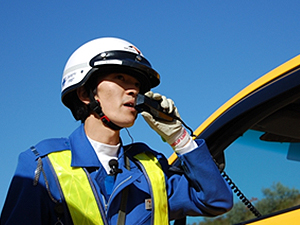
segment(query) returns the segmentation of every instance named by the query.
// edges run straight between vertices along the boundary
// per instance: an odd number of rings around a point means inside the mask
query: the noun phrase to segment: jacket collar
[[[71,167],[98,167],[100,171],[104,169],[99,160],[85,133],[83,124],[79,127],[69,136],[70,148],[72,155]],[[128,155],[130,163],[130,170],[126,170],[125,159],[124,149],[121,141],[121,144],[118,155],[119,167],[123,172],[117,175],[115,185],[122,183],[116,192],[115,196],[126,186],[130,184],[136,180],[139,180],[143,173],[138,169],[137,165],[133,162],[132,153],[136,153],[136,148],[135,144],[130,144],[133,146],[128,149],[130,145],[125,147],[127,151]]]
[[[74,167],[100,167],[102,166],[99,160],[85,133],[84,128],[84,124],[80,124],[82,125],[76,129],[69,137],[72,156],[71,166]]]
[[[102,166],[96,154],[85,133],[84,128],[84,124],[82,124],[69,136],[70,148],[72,155],[71,167],[100,167]],[[121,144],[118,155],[119,160],[119,166],[125,169],[124,149],[121,141]],[[133,170],[136,166],[131,162],[130,161],[130,166]]]

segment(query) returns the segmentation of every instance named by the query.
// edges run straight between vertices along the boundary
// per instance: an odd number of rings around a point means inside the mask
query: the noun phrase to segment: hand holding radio
[[[154,93],[150,91],[145,94],[145,96],[139,96],[143,98],[142,105],[138,98],[136,107],[138,111],[140,111],[143,117],[150,127],[158,133],[162,138],[164,140],[171,145],[174,150],[179,149],[186,145],[191,140],[191,137],[183,126],[182,127],[181,119],[176,106],[174,104],[173,100],[169,99],[162,95],[158,93]],[[166,116],[168,116],[172,119],[166,119]]]

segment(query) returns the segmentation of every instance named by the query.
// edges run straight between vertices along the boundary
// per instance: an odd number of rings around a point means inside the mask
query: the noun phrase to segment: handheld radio
[[[159,102],[152,99],[144,95],[140,94],[137,95],[136,103],[135,107],[138,112],[139,113],[143,111],[145,111],[149,113],[154,117],[157,119],[166,121],[171,122],[178,118],[174,115],[174,112],[168,114],[165,109],[160,106]]]

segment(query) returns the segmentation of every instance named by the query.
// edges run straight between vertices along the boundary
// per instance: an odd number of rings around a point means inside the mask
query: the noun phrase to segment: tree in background
[[[295,206],[300,204],[300,191],[294,188],[289,188],[285,186],[279,182],[273,184],[270,188],[266,188],[262,190],[263,195],[264,197],[255,204],[255,206],[259,212],[263,215],[265,215]],[[234,206],[232,210],[226,214],[222,216],[214,218],[205,218],[203,222],[199,222],[198,225],[230,225],[235,224],[255,218],[255,217],[250,211],[243,203],[239,201]],[[195,222],[191,225],[197,225]]]
[[[299,205],[300,201],[299,194],[299,190],[295,189],[296,188],[288,189],[290,188],[284,186],[280,183],[275,183],[277,184],[273,184],[271,188],[267,188],[262,191],[264,196],[266,197],[261,200],[262,201],[257,202],[256,207],[260,212],[263,216],[264,215],[281,210],[298,205]]]

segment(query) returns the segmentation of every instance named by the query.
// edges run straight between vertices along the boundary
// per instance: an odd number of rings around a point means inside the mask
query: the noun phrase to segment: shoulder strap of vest
[[[50,153],[48,156],[58,178],[63,194],[68,206],[74,225],[80,225],[85,224],[90,225],[95,224],[99,224],[103,225],[103,221],[91,186],[87,176],[85,172],[82,168],[71,168],[71,151],[65,150],[67,151],[56,152]]]
[[[169,223],[168,214],[168,205],[166,189],[165,184],[165,176],[162,169],[160,164],[157,159],[152,153],[148,152],[144,152],[138,154],[133,157],[137,159],[138,159],[145,169],[151,184],[152,198],[153,220],[153,225],[167,224]]]

